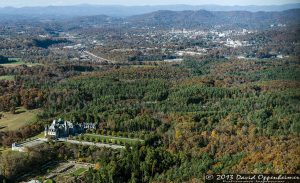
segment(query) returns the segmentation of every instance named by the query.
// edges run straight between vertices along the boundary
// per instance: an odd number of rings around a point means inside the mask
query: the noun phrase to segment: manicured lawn
[[[78,176],[85,172],[86,171],[88,170],[84,168],[79,168],[73,172],[72,173],[73,175]]]
[[[14,79],[14,75],[6,75],[4,76],[0,76],[0,80],[6,80],[13,81]]]
[[[44,132],[41,132],[41,133],[33,137],[34,138],[44,138]]]
[[[127,143],[129,144],[133,144],[138,142],[141,141],[139,142],[144,142],[144,140],[136,139],[122,137],[108,136],[104,135],[92,134],[85,134],[84,136],[92,137],[97,138],[100,140],[104,139],[103,140],[109,139],[107,140],[114,140]]]
[[[21,143],[24,143],[32,141],[40,138],[44,138],[45,136],[44,137],[44,132],[41,132],[41,133],[35,136],[28,138],[24,141]]]
[[[9,112],[6,112],[2,113],[3,115],[0,120],[0,130],[15,130],[20,128],[28,123],[36,121],[36,116],[40,111],[39,109],[33,110],[27,110],[24,108],[19,108],[16,110],[16,114],[13,114]]]
[[[53,180],[49,179],[45,181],[43,182],[45,183],[53,183]]]

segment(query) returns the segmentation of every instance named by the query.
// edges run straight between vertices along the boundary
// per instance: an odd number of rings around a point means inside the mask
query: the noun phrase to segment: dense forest
[[[97,168],[89,170],[84,177],[85,182],[166,182],[202,181],[204,173],[299,173],[300,155],[299,141],[300,123],[300,65],[297,57],[282,59],[253,59],[249,60],[221,59],[206,60],[188,59],[181,63],[173,65],[166,64],[138,66],[110,66],[99,68],[95,66],[83,67],[67,66],[43,66],[8,68],[0,68],[0,73],[15,74],[15,81],[1,81],[0,111],[13,111],[17,107],[23,106],[28,109],[40,108],[39,123],[28,128],[24,127],[17,132],[0,132],[1,146],[10,146],[11,142],[25,139],[39,132],[43,124],[58,117],[79,123],[84,122],[96,123],[99,130],[111,131],[115,133],[131,133],[145,137],[145,143],[119,150],[99,149],[92,147],[70,145],[50,142],[28,152],[28,156],[22,156],[18,153],[2,153],[0,159],[3,176],[9,180],[15,180],[19,173],[30,171],[24,165],[38,166],[46,162],[50,157],[59,160],[75,159],[96,164]],[[76,182],[76,177],[71,181]]]

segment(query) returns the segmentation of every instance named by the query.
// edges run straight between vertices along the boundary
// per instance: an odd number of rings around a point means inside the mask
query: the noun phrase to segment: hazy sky
[[[13,6],[17,7],[30,6],[37,6],[60,5],[67,5],[86,4],[90,4],[113,5],[151,5],[174,4],[190,4],[194,5],[209,4],[232,5],[273,5],[293,3],[300,3],[300,0],[208,0],[210,1],[204,0],[0,0],[0,6]]]

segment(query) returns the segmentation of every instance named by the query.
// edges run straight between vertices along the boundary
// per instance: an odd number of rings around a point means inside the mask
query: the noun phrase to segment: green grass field
[[[43,64],[35,63],[31,63],[25,62],[18,58],[11,58],[8,60],[15,60],[15,62],[12,62],[1,64],[0,65],[4,67],[14,67],[22,65],[26,65],[30,67],[37,65],[41,65]]]
[[[14,130],[18,129],[27,124],[33,122],[37,120],[36,117],[36,116],[40,111],[39,109],[33,110],[27,110],[23,108],[19,108],[16,110],[16,114],[13,114],[9,112],[2,112],[1,114],[3,115],[0,120],[0,130]]]
[[[79,168],[73,172],[71,174],[75,176],[78,176],[82,174],[86,171],[87,171],[87,169],[80,167],[82,168]]]
[[[6,80],[13,81],[14,79],[14,75],[6,75],[4,76],[0,76],[0,80]]]
[[[53,183],[53,180],[49,179],[45,181],[43,182],[45,183]]]
[[[33,141],[40,138],[44,138],[44,132],[42,132],[38,134],[29,138],[28,138],[20,143],[23,143],[21,144],[26,143],[32,141]]]
[[[90,137],[97,138],[101,141],[102,140],[113,140],[123,142],[130,144],[135,144],[133,143],[142,142],[143,144],[144,140],[136,139],[122,137],[108,136],[104,135],[92,134],[85,134],[84,136]]]
[[[41,133],[33,137],[34,138],[44,138],[44,132],[41,132]]]

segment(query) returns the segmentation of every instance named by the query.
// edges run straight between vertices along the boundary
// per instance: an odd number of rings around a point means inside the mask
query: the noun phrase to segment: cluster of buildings
[[[252,45],[247,41],[233,40],[229,38],[226,40],[225,46],[236,48],[237,47],[248,46]]]

